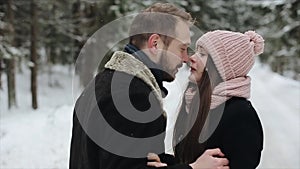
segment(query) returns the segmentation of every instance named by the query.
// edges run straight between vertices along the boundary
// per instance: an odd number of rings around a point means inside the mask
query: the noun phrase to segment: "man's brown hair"
[[[168,46],[173,39],[176,35],[175,28],[176,28],[176,24],[179,20],[179,19],[192,26],[193,20],[190,14],[172,4],[168,3],[156,3],[154,4],[137,15],[134,19],[129,32],[130,38],[130,43],[134,45],[140,49],[144,46],[145,43],[151,35],[151,34],[155,33],[160,35],[165,45]]]

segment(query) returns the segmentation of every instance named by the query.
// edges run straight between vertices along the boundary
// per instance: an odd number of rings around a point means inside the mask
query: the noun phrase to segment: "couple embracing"
[[[255,57],[263,52],[264,42],[263,38],[253,31],[243,33],[221,30],[217,30],[206,33],[197,40],[194,54],[189,56],[187,50],[191,44],[190,27],[193,23],[191,15],[171,4],[156,3],[137,15],[131,24],[129,42],[122,51],[117,51],[105,65],[105,69],[96,75],[77,100],[74,110],[70,158],[70,168],[87,169],[142,169],[158,167],[172,169],[248,169],[252,169],[258,167],[263,147],[263,133],[261,123],[255,110],[249,100],[251,79],[247,75],[254,63]],[[179,114],[175,125],[173,143],[174,155],[166,154],[164,144],[167,120],[163,105],[162,98],[169,93],[163,85],[163,81],[173,81],[178,70],[184,63],[189,63],[190,69],[189,84],[185,92]]]

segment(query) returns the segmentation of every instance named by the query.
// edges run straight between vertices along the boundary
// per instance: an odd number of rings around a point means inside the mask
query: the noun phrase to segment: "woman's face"
[[[204,71],[208,55],[208,52],[201,46],[197,46],[195,54],[193,54],[190,58],[190,64],[191,70],[190,68],[191,73],[189,77],[189,79],[193,82],[199,82],[201,78]]]

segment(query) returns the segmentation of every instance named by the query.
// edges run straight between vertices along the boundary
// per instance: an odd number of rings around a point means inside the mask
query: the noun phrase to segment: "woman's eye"
[[[208,55],[205,53],[200,53],[202,52],[199,53],[200,57],[206,57]]]

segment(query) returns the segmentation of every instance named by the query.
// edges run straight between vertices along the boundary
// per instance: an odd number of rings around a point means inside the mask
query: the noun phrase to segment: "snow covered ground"
[[[260,166],[260,168],[270,168],[293,169],[300,169],[300,85],[299,81],[295,81],[282,77],[277,74],[272,73],[266,68],[262,68],[258,64],[251,73],[253,81],[252,94],[251,100],[254,106],[257,110],[261,119],[264,131],[264,148]]]
[[[51,81],[54,86],[48,87],[48,74],[42,73],[38,77],[39,83],[38,93],[39,105],[39,110],[31,110],[30,77],[29,70],[17,75],[17,97],[18,107],[11,110],[7,110],[7,102],[6,85],[0,92],[0,169],[23,168],[68,168],[69,149],[71,134],[71,123],[73,107],[72,82],[72,71],[70,74],[67,68],[56,66]],[[263,125],[265,137],[265,142],[262,159],[259,168],[278,169],[299,169],[300,149],[300,86],[299,82],[287,79],[271,72],[267,68],[257,64],[251,72],[252,78],[252,95],[251,100],[258,112]],[[180,96],[174,92],[169,95]],[[172,105],[174,105],[176,101],[174,96]],[[169,111],[175,111],[168,107]],[[178,83],[174,85],[178,87]]]
[[[39,110],[31,110],[30,76],[30,75],[28,70],[24,70],[24,74],[18,74],[16,79],[17,91],[17,101],[18,107],[8,111],[7,108],[7,101],[6,86],[4,86],[4,90],[0,90],[1,97],[0,106],[1,104],[0,115],[0,169],[23,168],[68,168],[69,149],[71,133],[71,122],[73,106],[72,91],[72,75],[68,72],[68,68],[60,66],[55,66],[53,69],[53,75],[51,79],[52,87],[48,87],[49,76],[45,73],[39,75],[38,80],[38,98]]]

